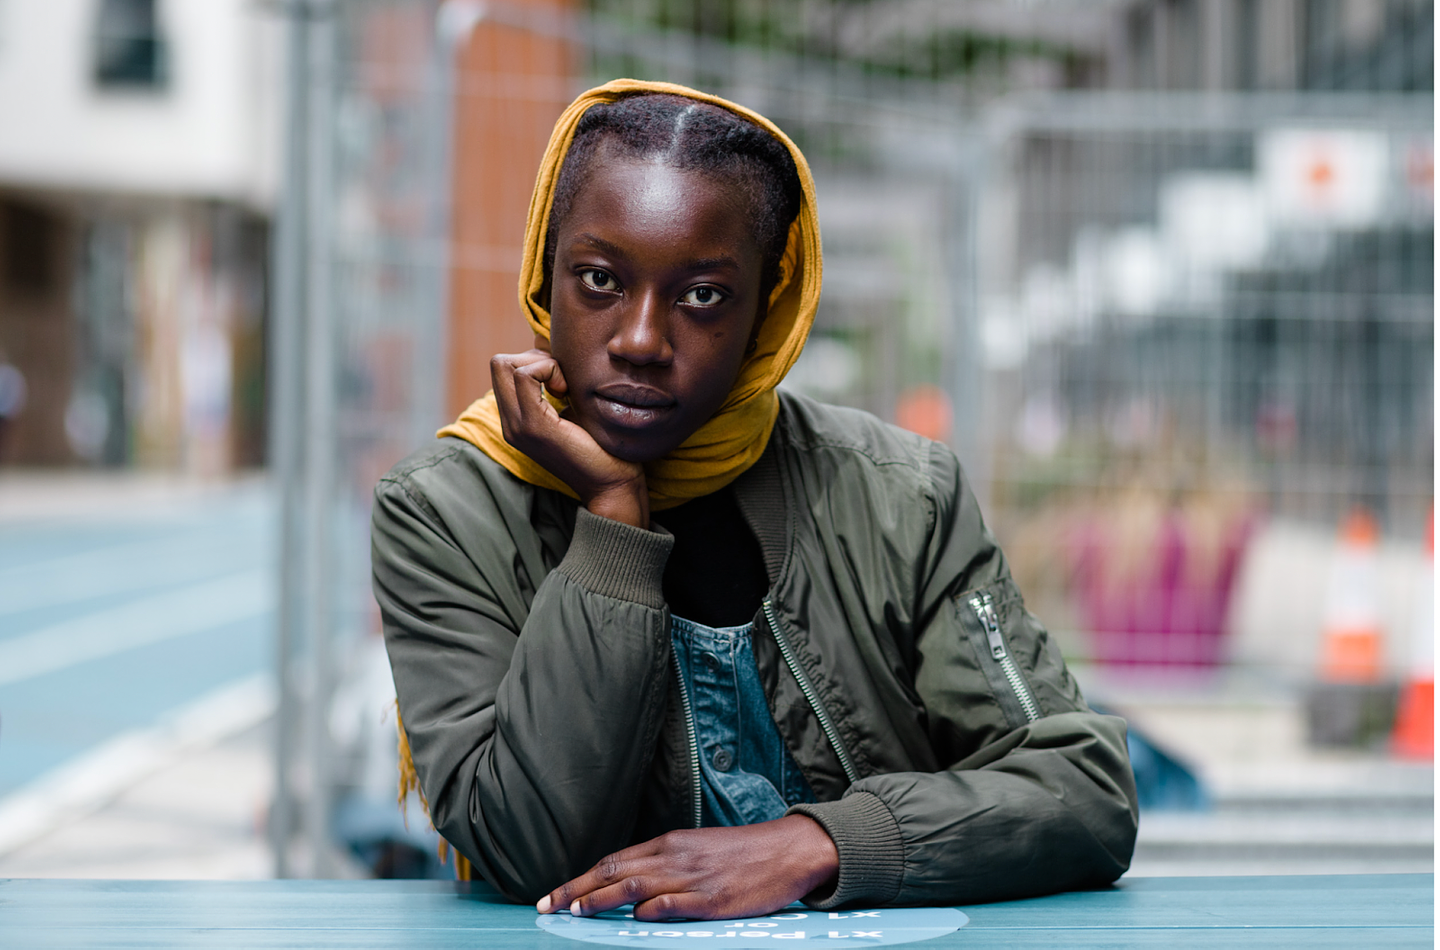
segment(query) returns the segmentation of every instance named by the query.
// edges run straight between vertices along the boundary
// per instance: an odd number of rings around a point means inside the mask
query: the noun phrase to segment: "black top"
[[[742,515],[730,487],[670,509],[652,513],[652,521],[668,529],[676,538],[663,575],[663,593],[673,615],[712,627],[738,626],[751,622],[761,607],[769,585],[761,548]]]

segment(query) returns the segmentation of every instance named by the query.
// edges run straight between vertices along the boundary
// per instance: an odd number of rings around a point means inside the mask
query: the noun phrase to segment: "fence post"
[[[328,870],[325,711],[333,681],[331,641],[331,550],[335,431],[334,346],[330,295],[329,208],[332,165],[330,118],[333,98],[333,5],[327,0],[296,0],[284,6],[288,58],[285,111],[284,180],[276,218],[272,268],[275,275],[270,342],[273,355],[273,394],[270,411],[271,444],[279,494],[279,568],[276,622],[276,669],[279,696],[275,740],[275,788],[269,826],[275,876],[320,875]],[[295,866],[294,840],[298,831],[306,842],[309,860],[304,868]]]
[[[306,277],[303,254],[306,225],[306,168],[308,99],[305,94],[308,65],[308,4],[301,0],[282,6],[286,38],[286,76],[281,194],[275,216],[271,266],[273,278],[268,346],[271,356],[269,415],[270,458],[279,496],[277,535],[279,541],[275,654],[278,699],[274,743],[275,782],[268,828],[275,877],[291,877],[290,849],[294,820],[293,762],[295,758],[294,729],[298,703],[294,656],[299,639],[297,607],[301,593],[297,565],[301,540],[299,482],[301,469],[299,423],[304,403],[300,365],[302,350],[300,333]]]

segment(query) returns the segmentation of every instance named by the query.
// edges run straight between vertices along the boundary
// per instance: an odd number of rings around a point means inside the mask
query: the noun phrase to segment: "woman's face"
[[[715,414],[733,386],[760,310],[762,254],[747,225],[748,205],[744,196],[701,174],[643,160],[608,160],[602,153],[558,230],[551,293],[551,351],[563,371],[571,407],[567,414],[611,454],[626,461],[647,462],[668,454]]]

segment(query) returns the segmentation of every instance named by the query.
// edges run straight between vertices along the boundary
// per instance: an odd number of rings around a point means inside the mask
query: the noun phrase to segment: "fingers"
[[[495,396],[504,434],[508,442],[512,440],[514,431],[519,422],[515,381],[515,373],[518,367],[517,362],[523,355],[498,354],[491,359],[492,386]]]
[[[538,350],[530,350],[519,354],[497,354],[491,358],[490,365],[493,386],[499,399],[514,393],[513,381],[516,373],[526,367],[548,362],[553,362],[553,358],[548,353]]]
[[[558,395],[563,395],[567,390],[567,385],[559,365],[546,349],[533,349],[517,354],[498,354],[491,358],[492,383],[499,382],[497,375],[513,376],[516,372],[525,372],[545,383],[546,387]]]
[[[599,901],[593,900],[596,894],[622,886],[634,889],[638,887],[637,883],[624,884],[629,880],[639,881],[635,874],[644,870],[637,861],[654,852],[645,843],[605,857],[582,875],[562,885],[537,903],[537,909],[542,913],[570,910],[574,914],[594,913],[637,900],[642,900],[654,894],[646,893],[639,897],[627,897],[615,903],[601,906],[608,897]],[[640,895],[640,890],[633,891]]]
[[[556,889],[536,904],[541,914],[567,910],[578,916],[588,916],[633,903],[635,920],[655,921],[679,918],[710,919],[750,917],[772,913],[813,889],[815,877],[826,869],[810,872],[807,865],[825,863],[802,856],[798,862],[785,859],[786,849],[795,849],[795,823],[783,819],[751,826],[676,831],[605,857],[587,872]]]
[[[539,425],[558,421],[558,414],[544,398],[544,381],[551,375],[550,368],[541,362],[516,368],[513,378],[516,399],[514,408],[521,426],[532,431]]]
[[[638,874],[621,877],[618,881],[575,898],[568,907],[574,916],[590,916],[628,904],[639,904],[664,897],[669,889],[660,881],[652,877]]]
[[[560,387],[564,387],[563,377],[559,372],[559,367],[548,353],[538,350],[530,350],[520,354],[496,354],[490,361],[492,384],[497,394],[497,398],[513,393],[515,376],[522,371],[527,371],[532,378],[538,377],[541,382],[548,382],[551,376],[557,377]],[[553,372],[543,370],[548,364],[553,366]]]
[[[517,375],[523,375],[531,377],[544,385],[546,389],[557,396],[564,395],[568,389],[563,373],[557,361],[547,354],[543,359],[537,359],[524,365],[517,367]]]
[[[492,386],[494,390],[503,433],[508,442],[523,448],[528,439],[553,427],[559,416],[543,396],[546,386],[557,392],[565,392],[563,376],[557,363],[547,354],[536,349],[520,354],[499,354],[491,359]]]
[[[699,920],[720,918],[725,915],[718,910],[718,906],[712,895],[691,891],[680,893],[665,893],[637,903],[634,909],[634,916],[637,921],[655,922],[683,918]]]
[[[644,528],[650,524],[643,469],[638,463],[622,461],[601,448],[595,437],[575,422],[562,417],[545,395],[547,389],[558,396],[568,393],[568,386],[558,362],[546,352],[537,349],[518,354],[500,354],[491,359],[492,384],[504,439],[568,485],[581,500],[597,514]]]

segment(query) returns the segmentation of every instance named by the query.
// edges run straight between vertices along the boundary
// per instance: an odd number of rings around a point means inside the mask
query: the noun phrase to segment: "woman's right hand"
[[[582,427],[562,417],[544,397],[545,390],[562,397],[568,392],[561,369],[551,354],[538,348],[517,354],[498,354],[491,359],[492,382],[505,440],[569,485],[591,513],[649,529],[649,501],[643,468],[637,463],[623,461],[607,453]]]

